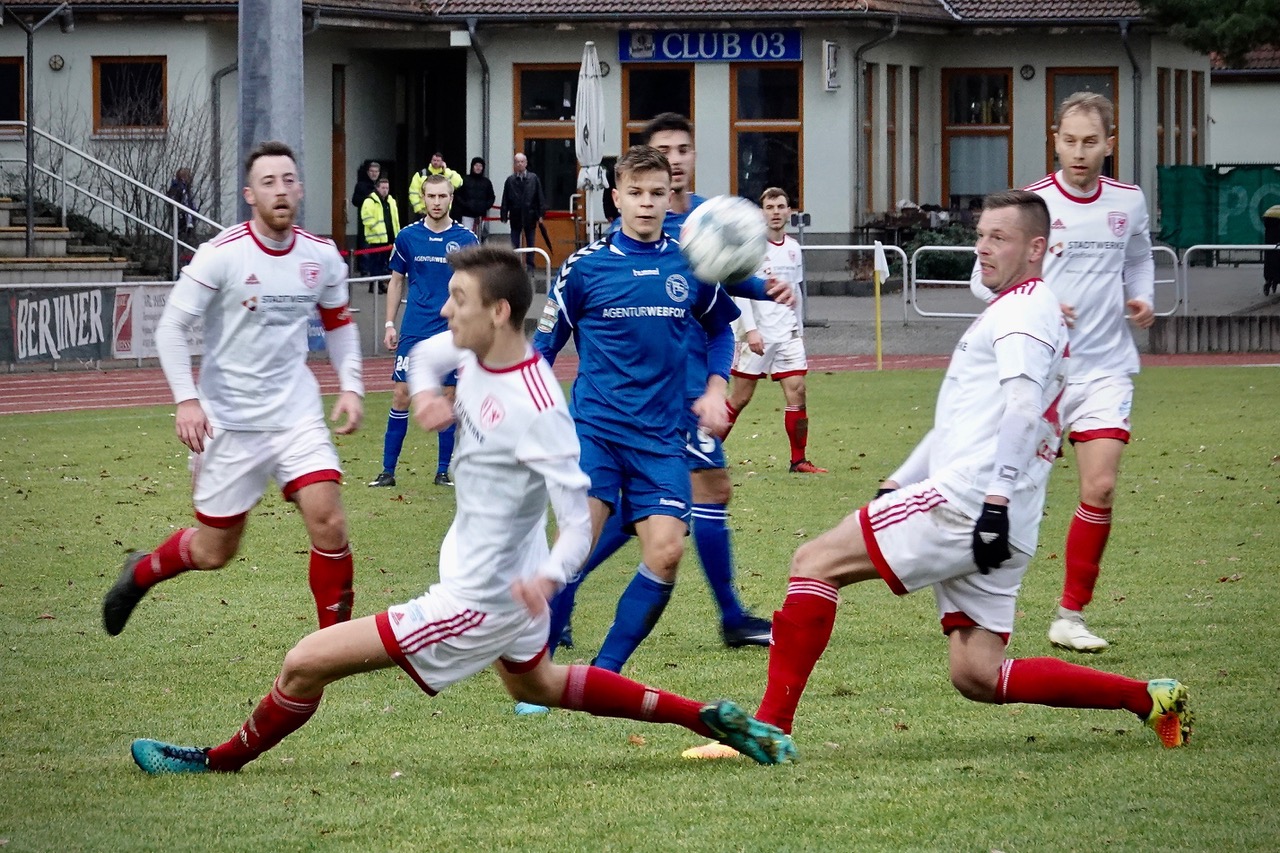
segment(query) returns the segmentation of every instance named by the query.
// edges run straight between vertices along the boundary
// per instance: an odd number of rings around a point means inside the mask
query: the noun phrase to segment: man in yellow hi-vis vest
[[[376,182],[374,191],[361,204],[361,218],[365,248],[375,250],[359,256],[359,269],[364,276],[387,276],[391,245],[400,229],[397,200],[389,194],[389,181],[384,176]],[[380,292],[386,293],[386,283],[379,283]],[[372,281],[369,292],[373,291]]]
[[[461,175],[447,166],[441,152],[435,152],[428,167],[417,172],[412,179],[409,191],[409,199],[411,207],[415,215],[422,216],[425,211],[425,204],[422,199],[422,184],[429,175],[444,175],[455,191],[462,185],[463,179]]]

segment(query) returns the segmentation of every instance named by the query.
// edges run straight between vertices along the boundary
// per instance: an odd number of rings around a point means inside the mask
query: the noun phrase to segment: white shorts
[[[1073,442],[1112,437],[1128,444],[1131,434],[1130,418],[1134,389],[1132,378],[1127,375],[1101,377],[1086,382],[1066,385],[1060,408],[1062,423],[1068,439]]]
[[[316,482],[341,481],[341,468],[329,431],[323,420],[317,419],[284,431],[262,432],[214,430],[214,436],[206,441],[203,453],[190,455],[189,464],[193,477],[193,500],[198,520],[215,527],[227,527],[239,521],[265,494],[269,479],[274,479],[280,486],[287,500],[299,489]]]
[[[760,379],[767,375],[775,381],[791,376],[807,374],[807,361],[802,337],[797,336],[782,342],[765,344],[763,354],[759,355],[753,352],[745,342],[739,342],[732,374],[750,379]]]
[[[426,693],[434,695],[454,683],[471,676],[500,660],[508,671],[517,673],[530,671],[540,661],[547,644],[550,618],[546,611],[536,617],[523,608],[499,612],[481,612],[456,597],[436,583],[423,595],[407,603],[393,606],[374,617],[386,652]]]
[[[1003,637],[1007,643],[1012,631],[1019,588],[1031,557],[1011,547],[1012,555],[1001,567],[982,575],[973,560],[972,540],[975,521],[950,504],[928,479],[876,499],[857,513],[871,562],[894,593],[901,596],[932,585],[944,634],[958,627],[979,627]]]

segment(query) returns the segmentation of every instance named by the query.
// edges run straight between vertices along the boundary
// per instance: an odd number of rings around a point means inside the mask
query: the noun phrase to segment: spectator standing
[[[514,155],[513,174],[506,179],[500,209],[500,221],[510,224],[511,243],[513,248],[534,247],[534,232],[544,215],[546,206],[544,193],[539,177],[528,169],[527,158],[522,152]],[[531,253],[526,256],[526,265],[530,271],[536,267]]]
[[[361,212],[363,203],[376,188],[376,184],[381,175],[381,167],[379,162],[374,160],[365,160],[360,167],[350,203],[356,208],[358,216]],[[362,224],[357,222],[355,251],[366,248]]]
[[[416,173],[411,181],[409,192],[409,202],[415,215],[420,216],[425,214],[427,205],[423,198],[423,184],[429,176],[440,175],[445,176],[451,187],[451,191],[456,191],[463,184],[463,178],[456,171],[449,168],[440,152],[435,152],[432,156],[429,166]]]
[[[367,249],[381,249],[381,251],[370,252],[359,256],[361,273],[365,276],[387,276],[391,245],[400,229],[397,201],[389,193],[389,181],[386,177],[377,179],[375,190],[364,200],[361,209],[362,235]],[[386,283],[379,283],[379,293],[386,293]],[[369,292],[373,292],[373,285],[370,281]]]
[[[192,210],[199,210],[193,191],[193,176],[190,168],[184,167],[178,169],[165,194],[172,200]],[[179,210],[178,215],[178,236],[183,240],[189,242],[195,228],[195,218],[190,212]]]
[[[491,181],[486,174],[486,161],[480,157],[473,157],[469,170],[455,196],[453,212],[459,219],[461,225],[474,233],[479,238],[483,240],[483,220],[493,206],[496,198],[495,191]]]

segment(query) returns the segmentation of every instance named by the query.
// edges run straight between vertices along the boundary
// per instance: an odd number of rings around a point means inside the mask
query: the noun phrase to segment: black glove
[[[876,492],[875,498],[879,498],[889,494],[890,494],[897,490],[893,488],[886,488],[882,487]]]
[[[987,574],[993,568],[997,568],[1011,556],[1008,538],[1008,518],[1007,507],[984,502],[981,513],[976,523],[973,536],[973,549],[974,561],[982,574]]]

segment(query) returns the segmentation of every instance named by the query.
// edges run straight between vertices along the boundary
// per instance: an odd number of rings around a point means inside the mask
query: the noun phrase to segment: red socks
[[[607,670],[592,666],[574,665],[569,667],[567,682],[559,704],[563,708],[586,712],[596,716],[624,718],[642,721],[680,725],[702,736],[713,737],[711,731],[699,718],[702,703],[671,693],[649,687]]]
[[[777,726],[787,733],[791,732],[796,709],[813,668],[829,642],[834,624],[838,599],[837,588],[826,582],[798,577],[791,577],[782,609],[774,613],[767,683],[763,700],[756,716],[763,721]]]
[[[784,410],[784,425],[790,443],[791,459],[792,464],[798,463],[806,458],[808,427],[807,411],[805,407],[786,406]]]
[[[728,426],[724,436],[722,437],[722,441],[728,438],[729,433],[735,424],[740,412],[737,410],[726,400],[726,410],[728,418]]]
[[[1091,602],[1100,569],[1100,562],[1107,543],[1111,527],[1112,509],[1100,508],[1080,503],[1069,527],[1065,551],[1065,580],[1060,605],[1067,610],[1080,611]]]
[[[190,557],[190,543],[198,528],[185,528],[177,531],[135,565],[133,577],[135,584],[144,589],[148,589],[158,583],[191,569],[195,568]]]
[[[310,552],[309,571],[309,584],[316,602],[319,625],[321,629],[350,620],[353,602],[353,558],[349,545],[345,544],[336,552],[326,552],[313,547]]]
[[[208,754],[208,766],[210,770],[222,772],[235,772],[273,747],[308,721],[317,709],[322,696],[302,700],[291,698],[280,692],[277,682],[241,727],[237,734],[223,744],[213,748]]]
[[[1126,709],[1145,719],[1152,709],[1152,700],[1147,690],[1147,683],[1052,658],[1006,659],[1001,668],[995,700],[996,704],[1025,703],[1067,708]]]

